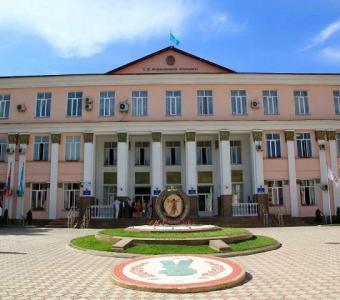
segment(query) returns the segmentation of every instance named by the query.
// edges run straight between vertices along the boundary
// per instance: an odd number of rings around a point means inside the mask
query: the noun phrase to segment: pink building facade
[[[140,202],[142,207],[152,206],[152,200],[168,186],[178,186],[192,199],[193,215],[200,217],[258,215],[258,203],[269,203],[269,210],[279,209],[282,214],[297,217],[312,217],[318,208],[326,215],[333,214],[340,205],[340,191],[328,178],[329,169],[336,178],[339,174],[340,154],[340,74],[300,74],[238,73],[172,47],[168,47],[138,60],[104,74],[8,77],[0,77],[0,182],[2,207],[7,208],[11,219],[21,219],[31,209],[34,219],[49,220],[65,218],[70,208],[86,197],[92,197],[98,212],[93,212],[92,218],[111,218],[110,208],[115,199],[132,199]]]

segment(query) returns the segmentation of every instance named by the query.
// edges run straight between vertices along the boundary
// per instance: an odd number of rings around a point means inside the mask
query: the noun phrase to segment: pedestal
[[[222,195],[220,196],[221,206],[221,214],[222,216],[231,217],[232,215],[232,195]]]

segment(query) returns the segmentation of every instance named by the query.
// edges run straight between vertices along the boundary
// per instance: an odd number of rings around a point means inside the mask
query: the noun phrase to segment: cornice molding
[[[158,74],[124,75],[80,75],[28,77],[4,77],[0,78],[0,88],[6,89],[6,88],[53,87],[84,86],[122,85],[151,84],[241,84],[265,84],[310,85],[339,85],[340,75],[336,74],[323,75],[313,74],[309,75],[303,74],[247,74],[237,73],[235,74]]]

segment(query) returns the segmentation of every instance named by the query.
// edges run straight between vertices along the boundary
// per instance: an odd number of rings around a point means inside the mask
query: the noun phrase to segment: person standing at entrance
[[[121,204],[119,199],[117,199],[114,201],[115,213],[115,219],[118,219],[119,218],[120,208],[120,204]]]

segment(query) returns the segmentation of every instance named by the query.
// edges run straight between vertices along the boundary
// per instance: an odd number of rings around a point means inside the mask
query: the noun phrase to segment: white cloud
[[[314,37],[311,43],[304,48],[304,50],[308,50],[314,47],[323,43],[329,39],[332,36],[339,31],[340,31],[340,20],[335,22],[334,22],[329,25],[325,28],[318,34]]]
[[[176,35],[181,33],[186,23],[194,13],[197,7],[193,1],[183,0],[101,0],[22,0],[0,0],[0,29],[9,29],[39,36],[55,49],[58,55],[65,57],[88,57],[101,52],[110,42],[145,40],[162,35],[167,38],[168,30],[172,29]]]
[[[222,32],[237,32],[242,31],[246,27],[244,23],[238,23],[233,20],[228,13],[224,12],[220,12],[218,13],[213,13],[207,18],[203,18],[203,20],[206,19],[206,22],[201,22],[200,25],[201,30],[207,32],[219,33]]]
[[[336,61],[340,62],[340,48],[332,47],[325,47],[321,52],[324,57],[332,61]]]

